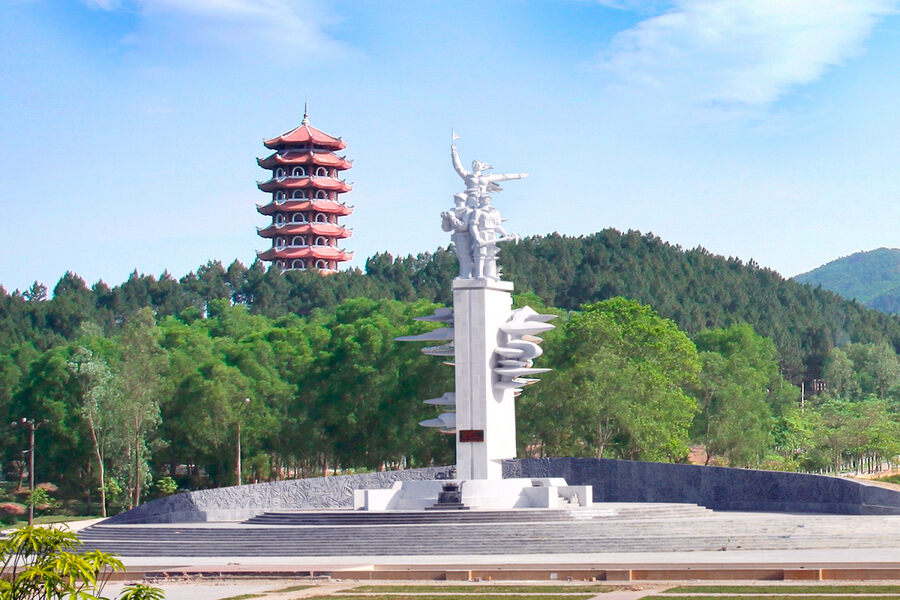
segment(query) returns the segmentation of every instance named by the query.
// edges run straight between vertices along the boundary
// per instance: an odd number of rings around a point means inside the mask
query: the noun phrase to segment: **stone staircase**
[[[551,522],[608,518],[627,519],[706,516],[713,511],[693,504],[679,504],[659,503],[647,504],[617,503],[598,507],[550,510],[539,509],[465,511],[349,511],[345,510],[323,511],[278,511],[266,512],[243,522],[254,525],[281,525],[304,526],[342,525],[387,525],[524,522]]]
[[[858,516],[715,513],[693,505],[656,504],[600,505],[590,509],[550,511],[444,511],[423,513],[330,511],[269,512],[242,523],[209,523],[185,525],[96,525],[79,532],[85,550],[97,549],[123,556],[221,557],[234,556],[358,556],[548,554],[722,550],[761,550],[895,547],[900,533],[900,519]],[[867,519],[878,519],[866,527]]]

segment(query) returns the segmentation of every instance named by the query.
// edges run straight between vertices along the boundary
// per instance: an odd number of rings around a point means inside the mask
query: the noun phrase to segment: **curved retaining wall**
[[[778,512],[812,512],[846,514],[900,514],[900,492],[841,478],[793,473],[605,459],[578,458],[513,459],[504,463],[504,477],[564,477],[570,485],[593,485],[594,502],[677,502],[697,504],[715,510]],[[396,481],[451,478],[453,467],[436,467],[421,469],[284,481],[188,492],[152,501],[106,520],[106,524],[161,523],[243,520],[266,511],[308,509],[351,508],[353,490],[388,488]]]
[[[588,458],[550,458],[546,459],[519,459],[505,464],[504,477],[563,477],[572,485],[593,485],[594,502],[672,502],[693,503],[715,510],[778,512],[806,512],[848,514],[900,514],[900,492],[860,482],[835,477],[795,473],[706,466]]]

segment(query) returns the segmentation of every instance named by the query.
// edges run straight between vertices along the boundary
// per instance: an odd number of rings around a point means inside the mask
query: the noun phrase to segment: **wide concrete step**
[[[786,515],[743,517],[704,512],[701,517],[620,520],[604,518],[580,520],[513,522],[330,524],[301,525],[207,524],[172,526],[95,525],[78,533],[86,549],[94,548],[124,556],[341,556],[479,554],[540,554],[619,552],[658,552],[696,550],[761,550],[895,547],[900,533],[900,519],[880,520],[878,528],[866,527],[866,517],[817,518]]]
[[[526,522],[530,523],[595,519],[626,519],[692,517],[709,515],[712,511],[694,504],[652,503],[619,503],[601,507],[549,510],[537,510],[533,509],[472,511],[468,510],[440,511],[270,511],[249,519],[244,523],[264,525],[303,525],[314,526],[359,524],[359,525],[481,523],[512,522]]]

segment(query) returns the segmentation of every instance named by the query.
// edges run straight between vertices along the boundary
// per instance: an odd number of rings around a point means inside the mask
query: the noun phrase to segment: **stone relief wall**
[[[395,481],[408,480],[445,479],[450,477],[451,466],[429,468],[282,481],[195,491],[177,494],[146,503],[132,510],[105,520],[105,524],[195,522],[229,520],[244,520],[266,511],[281,510],[351,508],[353,489],[372,489],[389,488]]]
[[[716,510],[791,512],[816,512],[840,514],[900,514],[900,492],[836,477],[704,466],[586,458],[512,459],[504,462],[504,477],[564,477],[570,485],[593,485],[594,502],[675,502],[692,503]],[[107,520],[108,524],[193,522],[246,519],[266,511],[352,507],[352,490],[388,488],[397,480],[450,479],[452,467],[431,468],[274,482],[183,493],[152,501]]]

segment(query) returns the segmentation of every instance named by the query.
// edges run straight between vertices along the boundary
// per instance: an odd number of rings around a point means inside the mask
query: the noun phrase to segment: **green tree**
[[[130,508],[139,505],[143,489],[150,476],[147,463],[148,453],[148,443],[160,420],[159,402],[165,391],[165,374],[168,364],[167,356],[160,344],[161,333],[155,323],[153,311],[146,307],[141,309],[127,322],[119,339],[123,357],[118,367],[118,378],[121,389],[121,403],[119,409],[124,421],[125,435],[130,463],[128,474],[130,486]]]
[[[585,306],[582,312],[573,316],[566,326],[557,371],[539,385],[528,408],[544,412],[544,422],[556,421],[556,431],[571,432],[555,439],[546,440],[548,453],[565,452],[636,459],[677,461],[685,458],[687,453],[688,429],[698,406],[687,390],[695,384],[700,367],[694,344],[672,321],[660,318],[650,307],[622,298],[613,299]]]
[[[702,366],[697,393],[701,410],[694,422],[693,435],[702,442],[707,452],[707,462],[714,457],[723,457],[729,465],[742,467],[760,466],[773,446],[776,416],[781,414],[784,405],[790,402],[792,386],[780,376],[777,352],[773,342],[755,333],[748,324],[740,324],[724,329],[707,330],[699,333],[694,339],[699,351]]]
[[[67,369],[74,383],[81,414],[86,421],[97,465],[101,511],[101,516],[107,517],[106,490],[106,462],[105,457],[110,449],[117,446],[116,441],[120,440],[122,422],[118,415],[119,395],[112,373],[105,360],[83,346],[77,346],[67,362]]]
[[[839,397],[856,399],[860,397],[861,391],[856,367],[846,351],[840,348],[834,348],[826,360],[823,375],[830,393]]]

